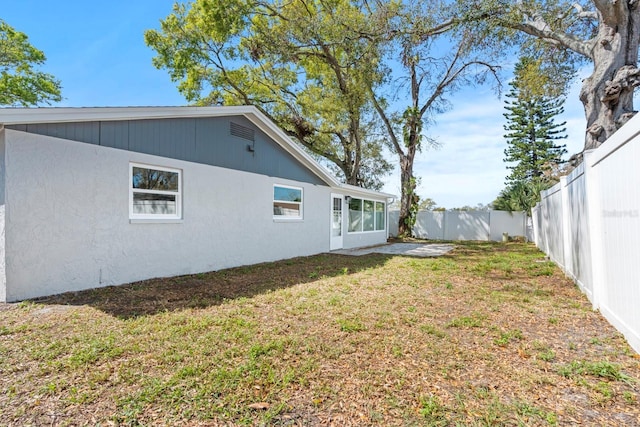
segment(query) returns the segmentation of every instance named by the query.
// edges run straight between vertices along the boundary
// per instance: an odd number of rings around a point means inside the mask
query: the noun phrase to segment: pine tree
[[[504,161],[515,164],[506,167],[512,171],[507,178],[507,184],[521,181],[528,182],[535,180],[544,180],[544,173],[554,164],[562,163],[562,156],[567,153],[565,146],[557,144],[558,140],[567,138],[564,126],[567,122],[555,123],[555,117],[563,113],[564,98],[545,95],[544,84],[537,85],[530,80],[532,75],[539,75],[534,70],[541,65],[538,61],[523,57],[516,66],[514,71],[515,79],[509,84],[511,88],[506,97],[512,100],[505,101],[505,108],[508,112],[504,114],[508,122],[504,127],[508,146],[504,151],[505,155]]]
[[[554,88],[550,86],[550,80],[546,81],[540,71],[541,62],[523,56],[515,67],[514,74],[515,78],[510,84],[511,88],[507,96],[510,100],[505,101],[505,108],[508,112],[504,114],[507,122],[503,129],[507,132],[504,136],[508,145],[504,152],[505,156],[504,161],[512,164],[506,167],[511,170],[506,182],[507,186],[493,203],[494,209],[514,211],[521,210],[528,212],[540,199],[539,192],[556,183],[552,170],[562,163],[562,156],[567,153],[564,145],[558,145],[557,141],[566,138],[564,123],[556,123],[555,118],[563,112],[564,98],[554,93]]]

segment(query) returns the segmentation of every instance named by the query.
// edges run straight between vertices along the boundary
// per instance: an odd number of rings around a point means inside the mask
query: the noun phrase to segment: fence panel
[[[563,214],[561,186],[558,184],[548,190],[542,192],[541,207],[541,220],[543,225],[542,230],[543,238],[546,246],[542,248],[549,256],[554,261],[564,268]]]
[[[504,233],[506,233],[510,236],[520,236],[529,238],[527,231],[527,216],[522,212],[490,211],[490,240],[495,241],[501,241]]]
[[[388,225],[389,235],[392,236],[398,236],[399,230],[398,231],[399,212],[398,210],[392,211],[390,210],[388,213]]]
[[[630,342],[634,340],[636,344],[636,350],[640,351],[640,194],[640,175],[638,171],[638,159],[640,159],[640,137],[635,136],[632,143],[625,143],[613,153],[605,153],[594,159],[593,168],[597,170],[598,183],[593,196],[598,198],[601,217],[599,225],[601,229],[600,241],[602,246],[603,265],[599,276],[602,280],[603,288],[595,291],[599,297],[598,304],[604,315],[625,334]],[[594,155],[599,154],[597,149]]]
[[[565,265],[568,274],[575,279],[579,286],[587,295],[590,300],[593,301],[592,271],[591,264],[591,248],[590,237],[586,183],[586,177],[584,171],[584,161],[567,177],[565,186],[568,198],[566,208],[569,221],[569,232],[564,234],[568,241],[568,246],[564,249],[568,254]]]
[[[516,236],[531,238],[531,232],[527,217],[523,212],[485,211],[419,211],[413,229],[414,237],[439,240],[486,240],[501,241],[505,232],[511,237]],[[397,236],[399,211],[389,211],[389,232],[391,236]]]
[[[482,211],[446,211],[444,222],[444,240],[489,240],[489,213]]]
[[[629,343],[636,351],[640,352],[640,287],[638,283],[640,275],[640,176],[637,165],[640,154],[640,114],[636,116],[597,149],[585,153],[584,162],[556,186],[541,194],[541,201],[533,210],[534,235],[537,246],[563,267],[566,273],[574,279],[592,302],[613,325],[624,334]]]
[[[413,229],[414,236],[420,238],[440,240],[445,239],[445,227],[444,229],[445,212],[439,211],[419,211],[417,216],[416,223]]]

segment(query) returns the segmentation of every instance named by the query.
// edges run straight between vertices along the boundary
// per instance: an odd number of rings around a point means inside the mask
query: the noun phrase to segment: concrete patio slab
[[[374,253],[423,257],[432,257],[444,255],[455,247],[449,244],[434,244],[412,243],[393,243],[378,246],[363,248],[338,250],[330,252],[337,254],[359,256]]]

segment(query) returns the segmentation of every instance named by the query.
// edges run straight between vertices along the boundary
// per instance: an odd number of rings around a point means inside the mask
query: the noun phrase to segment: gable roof
[[[158,119],[169,118],[190,118],[205,117],[244,116],[298,161],[328,185],[333,188],[364,196],[395,197],[392,195],[341,183],[321,165],[302,149],[278,126],[254,106],[220,106],[206,107],[182,106],[180,107],[95,107],[73,108],[6,108],[0,109],[0,125],[10,125],[75,122]]]

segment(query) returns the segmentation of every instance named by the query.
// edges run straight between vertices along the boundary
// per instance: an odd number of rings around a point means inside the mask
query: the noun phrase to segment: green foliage
[[[447,327],[465,327],[470,328],[481,327],[483,324],[486,316],[477,314],[472,315],[474,316],[465,316],[454,319],[447,323]]]
[[[558,96],[566,92],[577,73],[578,68],[590,59],[586,47],[579,44],[583,40],[588,40],[595,35],[593,21],[589,19],[582,19],[578,16],[579,10],[573,7],[575,2],[564,0],[532,1],[522,2],[506,2],[502,0],[456,0],[453,21],[461,31],[471,31],[482,41],[481,46],[494,57],[511,57],[515,51],[529,57],[539,59],[541,74],[529,83],[529,87],[535,91],[544,87],[545,95]],[[536,31],[545,24],[548,32]],[[552,36],[546,38],[541,35],[546,34]]]
[[[538,353],[538,358],[544,361],[549,362],[553,361],[555,359],[556,355],[554,351],[550,349],[546,348],[548,349],[543,350]]]
[[[429,397],[420,397],[420,413],[431,426],[444,426],[448,424],[446,416],[447,409],[439,400],[438,396],[430,395]]]
[[[506,188],[502,190],[492,204],[494,209],[512,212],[515,211],[522,211],[530,213],[532,209],[540,199],[540,192],[550,187],[552,185],[539,179],[528,181],[521,181],[510,183]]]
[[[61,89],[60,82],[51,75],[38,71],[34,67],[45,64],[46,57],[43,52],[35,48],[29,43],[27,35],[16,30],[0,19],[0,105],[29,107],[44,103],[58,102],[62,99],[60,93]]]
[[[360,332],[366,330],[365,326],[364,326],[360,320],[356,319],[338,319],[337,322],[340,327],[341,331],[349,333]]]
[[[433,211],[437,207],[437,203],[431,198],[420,198],[420,201],[418,205],[419,209],[420,210],[424,210]]]
[[[416,190],[418,179],[412,176],[408,181],[404,183],[403,190],[403,199],[407,199],[407,213],[404,217],[400,219],[405,225],[403,234],[402,232],[400,237],[411,237],[413,228],[416,222],[420,204],[420,197],[417,195]]]
[[[564,123],[556,123],[554,118],[563,112],[564,98],[549,96],[552,91],[549,76],[545,75],[540,61],[525,57],[521,57],[514,70],[514,80],[510,83],[511,89],[507,95],[510,100],[505,101],[507,123],[504,127],[508,147],[504,150],[505,156],[504,161],[510,164],[507,168],[512,171],[507,178],[507,186],[493,203],[494,209],[510,211],[530,211],[540,199],[540,192],[552,186],[557,180],[555,167],[562,163],[562,156],[567,152],[564,145],[557,145],[557,140],[566,138]]]
[[[615,381],[632,382],[635,380],[634,379],[621,372],[619,365],[605,361],[596,362],[580,361],[575,361],[558,367],[558,373],[565,377],[572,378],[583,375],[589,375],[597,377],[604,378]]]
[[[371,107],[364,88],[379,80],[378,67],[380,53],[376,37],[364,37],[376,33],[377,19],[373,19],[371,10],[347,0],[328,2],[294,2],[276,3],[247,0],[195,0],[187,5],[175,5],[172,14],[162,21],[160,30],[150,30],[145,33],[145,42],[158,53],[153,62],[157,68],[166,69],[187,99],[201,105],[254,105],[267,115],[305,148],[316,155],[325,158],[343,173],[345,181],[351,184],[379,188],[381,176],[391,168],[381,155],[380,142],[370,135]]]
[[[397,18],[391,21],[393,34],[384,45],[387,59],[391,62],[399,61],[402,67],[388,68],[382,81],[367,88],[380,119],[380,125],[386,136],[388,147],[397,154],[400,166],[401,188],[399,223],[399,235],[411,237],[411,228],[415,222],[415,214],[419,208],[419,199],[415,194],[413,167],[416,153],[428,145],[437,147],[437,141],[425,135],[429,125],[434,123],[436,115],[447,111],[450,105],[445,97],[465,85],[482,84],[487,78],[496,77],[498,68],[489,61],[481,59],[475,47],[477,41],[472,32],[453,33],[453,27],[445,24],[451,8],[447,1],[406,2],[399,8]]]
[[[518,341],[523,339],[522,331],[518,329],[514,329],[506,332],[501,332],[498,338],[494,339],[494,343],[499,346],[507,346],[510,342],[514,341]]]
[[[544,173],[551,169],[551,165],[561,163],[563,155],[567,152],[564,145],[557,145],[555,141],[566,138],[564,123],[555,123],[555,117],[562,114],[564,99],[550,96],[544,93],[545,83],[540,66],[540,62],[523,56],[515,67],[514,80],[510,83],[511,89],[507,95],[510,100],[505,101],[507,123],[504,127],[507,132],[504,136],[508,143],[504,161],[513,165],[507,166],[511,173],[507,178],[507,182],[514,182],[531,181],[535,179],[544,179]]]

